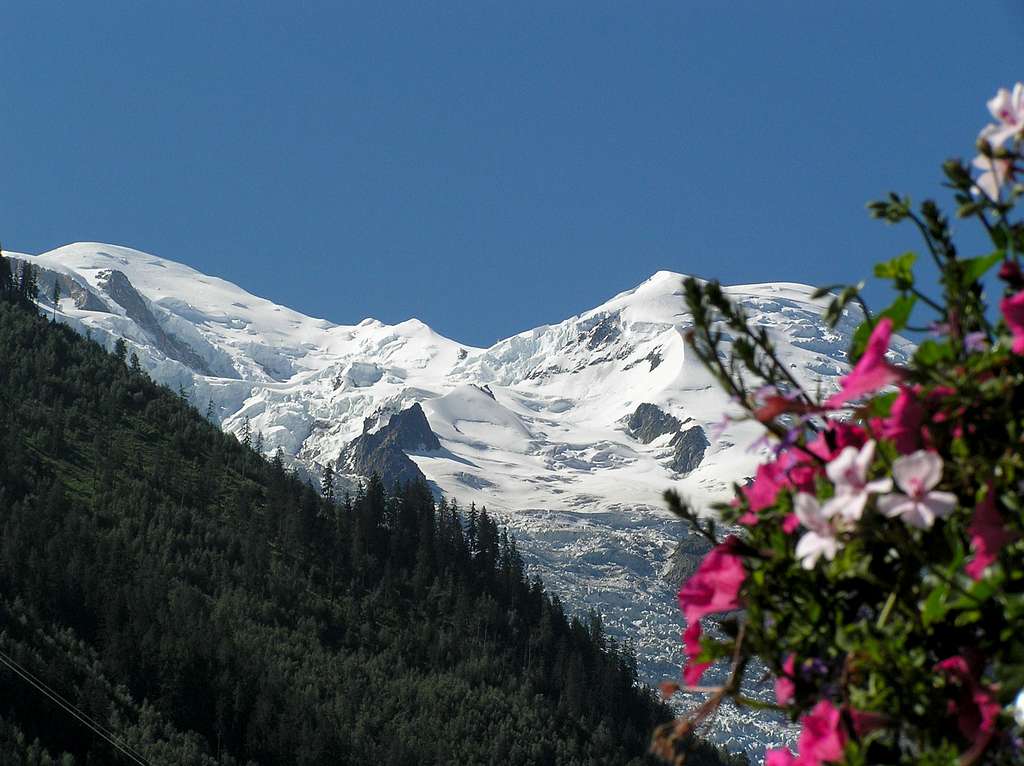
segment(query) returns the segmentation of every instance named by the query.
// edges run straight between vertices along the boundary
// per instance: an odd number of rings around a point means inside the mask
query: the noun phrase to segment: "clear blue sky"
[[[1024,77],[1024,4],[1010,0],[903,2],[558,2],[164,3],[104,0],[100,3],[5,3],[0,10],[0,237],[5,249],[39,252],[71,241],[94,240],[130,245],[185,263],[315,316],[351,323],[369,315],[392,323],[415,315],[448,336],[477,345],[584,310],[664,268],[735,282],[795,280],[818,284],[864,277],[872,262],[917,245],[913,237],[867,219],[863,203],[893,187],[919,196],[936,193],[941,159],[970,152],[994,90]]]

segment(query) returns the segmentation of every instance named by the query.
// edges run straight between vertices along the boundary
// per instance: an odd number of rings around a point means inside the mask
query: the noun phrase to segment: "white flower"
[[[973,166],[983,171],[975,181],[976,186],[972,189],[975,195],[982,191],[990,199],[994,201],[1000,198],[1000,190],[1012,176],[1012,166],[1009,160],[990,158],[979,154],[972,162]]]
[[[900,516],[908,525],[924,529],[930,528],[936,519],[948,516],[956,506],[957,498],[952,492],[931,491],[941,482],[943,461],[936,453],[920,450],[896,460],[893,465],[893,475],[897,485],[905,494],[895,493],[879,499],[879,510],[888,517]]]
[[[1018,728],[1024,729],[1024,690],[1021,690],[1016,697],[1014,702],[1012,705],[1012,712],[1014,720]]]
[[[794,512],[800,522],[807,530],[797,544],[795,554],[805,569],[812,569],[822,555],[828,560],[833,560],[842,543],[836,538],[836,531],[829,518],[824,513],[817,499],[808,493],[800,492],[794,497]]]
[[[988,101],[987,106],[998,124],[990,124],[981,131],[980,137],[986,139],[994,146],[999,146],[1008,138],[1020,132],[1024,126],[1024,83],[1018,82],[1014,87],[1012,93],[1004,88],[999,89],[995,97]]]
[[[826,502],[823,512],[826,517],[837,515],[850,522],[859,520],[870,494],[878,494],[890,492],[892,488],[892,480],[888,478],[871,481],[867,481],[867,474],[873,460],[875,448],[874,440],[866,442],[860,450],[852,446],[844,448],[835,459],[826,466],[826,473],[835,485],[835,496]]]

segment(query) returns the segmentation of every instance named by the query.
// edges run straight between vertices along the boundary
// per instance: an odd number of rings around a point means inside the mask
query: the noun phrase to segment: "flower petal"
[[[913,495],[930,491],[941,481],[943,462],[938,454],[924,450],[919,450],[909,455],[903,456],[895,460],[892,471],[896,483],[902,491],[909,495]]]

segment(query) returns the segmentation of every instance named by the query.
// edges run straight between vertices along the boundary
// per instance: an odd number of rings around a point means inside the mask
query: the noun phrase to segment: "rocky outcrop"
[[[648,444],[659,437],[669,433],[678,433],[682,426],[680,421],[662,410],[654,404],[641,403],[629,417],[626,424],[631,436],[644,444]]]
[[[658,438],[669,434],[673,435],[668,445],[672,450],[670,466],[673,471],[680,474],[686,474],[696,469],[702,461],[706,451],[710,444],[704,431],[700,426],[696,425],[684,429],[684,423],[655,405],[648,403],[641,403],[626,421],[626,427],[632,437],[645,444],[649,444]]]
[[[207,375],[212,374],[205,360],[201,357],[186,343],[163,329],[150,309],[146,301],[135,288],[123,272],[116,270],[107,270],[98,274],[98,281],[103,290],[120,306],[125,310],[127,316],[131,319],[149,335],[156,347],[168,357],[184,364],[195,371]]]
[[[365,432],[347,445],[338,460],[339,471],[366,477],[377,473],[388,488],[393,484],[425,479],[423,473],[406,452],[436,451],[441,449],[440,443],[431,429],[421,406],[417,403],[408,408],[391,416],[387,425],[374,432]]]
[[[704,431],[700,426],[694,426],[686,430],[678,432],[671,441],[670,445],[674,450],[671,466],[673,471],[680,474],[686,474],[696,469],[702,461],[706,451],[710,444]]]
[[[673,591],[678,590],[687,579],[695,572],[703,558],[707,554],[711,547],[707,540],[694,533],[687,533],[677,545],[670,557],[662,574],[663,579]]]
[[[106,313],[111,313],[109,307],[96,295],[88,288],[80,282],[65,274],[49,269],[35,265],[37,280],[39,301],[52,307],[52,298],[55,284],[59,285],[61,298],[72,298],[77,309]],[[16,269],[22,268],[24,262],[19,259],[12,258]]]

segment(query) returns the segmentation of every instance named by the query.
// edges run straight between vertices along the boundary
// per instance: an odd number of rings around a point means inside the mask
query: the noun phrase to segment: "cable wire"
[[[44,683],[16,662],[2,651],[0,651],[0,661],[15,673],[34,687],[79,721],[140,766],[153,766],[145,758],[126,743],[118,739],[114,733],[108,730]]]

